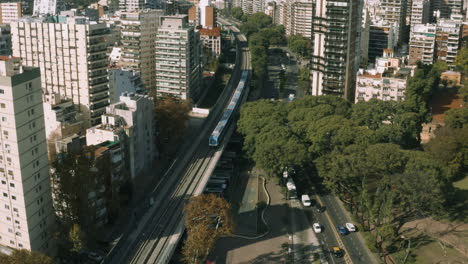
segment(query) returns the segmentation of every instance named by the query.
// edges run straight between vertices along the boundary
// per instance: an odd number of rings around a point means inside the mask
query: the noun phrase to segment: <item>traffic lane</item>
[[[317,234],[316,234],[328,260],[331,263],[341,264],[342,263],[346,263],[344,258],[338,258],[334,257],[331,251],[332,248],[339,246],[339,245],[331,229],[333,226],[331,222],[330,224],[328,220],[325,216],[323,211],[322,213],[317,212],[317,207],[313,206],[314,207],[309,207],[304,209],[308,220],[311,227],[315,223],[319,223],[322,228],[322,232]]]
[[[366,253],[366,245],[363,245],[357,237],[357,234],[354,232],[349,233],[349,234],[342,236],[342,240],[345,245],[348,252],[346,252],[352,259],[354,264],[360,263],[364,264],[373,263],[373,261]],[[334,219],[336,225],[343,225],[343,227],[346,222],[350,222],[336,200],[331,194],[326,194],[321,196],[322,200],[327,208],[328,212],[333,220]]]

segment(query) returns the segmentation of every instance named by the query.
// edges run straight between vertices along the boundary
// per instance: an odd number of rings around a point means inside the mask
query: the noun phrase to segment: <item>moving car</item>
[[[344,251],[338,247],[333,247],[331,251],[335,257],[340,258],[344,256]]]
[[[311,205],[311,201],[310,198],[307,194],[303,194],[301,197],[301,199],[303,206],[308,207],[312,206]]]
[[[313,229],[315,233],[321,233],[322,231],[321,227],[319,223],[314,223],[313,225]]]
[[[102,256],[95,252],[89,252],[88,254],[88,258],[97,262],[99,262],[103,260],[103,256]]]
[[[350,223],[346,223],[345,225],[349,232],[355,232],[356,230],[356,228],[354,224]]]
[[[348,234],[348,230],[346,228],[342,226],[337,226],[338,231],[340,235],[346,235]]]

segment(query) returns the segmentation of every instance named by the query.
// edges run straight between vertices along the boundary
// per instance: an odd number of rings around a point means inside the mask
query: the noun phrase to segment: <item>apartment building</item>
[[[293,35],[301,35],[308,38],[311,38],[312,34],[313,1],[311,0],[288,0],[281,3],[281,12],[284,12],[284,14],[280,15],[283,19],[282,23],[285,27],[285,31],[288,36]]]
[[[319,0],[315,3],[315,7],[312,19],[312,44],[313,50],[311,64],[311,79],[312,95],[322,95],[326,94],[333,95],[342,96],[350,101],[354,101],[354,94],[356,69],[357,29],[360,25],[359,9],[359,5],[358,1],[344,0],[337,1]]]
[[[43,106],[44,110],[45,128],[47,140],[52,143],[60,139],[74,134],[83,132],[85,128],[82,115],[78,113],[76,108],[72,101],[73,100],[61,98],[61,96],[57,94],[48,94],[43,96],[44,100]]]
[[[395,101],[402,101],[405,99],[405,95],[407,80],[413,73],[413,69],[403,65],[400,59],[391,57],[385,57],[377,58],[375,68],[365,70],[361,69],[358,72],[356,82],[356,92],[355,103],[364,101],[368,101],[371,99],[377,99],[386,101],[390,100]]]
[[[200,38],[201,41],[205,49],[210,51],[213,55],[218,56],[222,55],[221,54],[221,30],[219,27],[215,27],[211,29],[207,29],[203,28],[199,30]]]
[[[22,6],[21,2],[3,2],[5,3],[0,3],[0,24],[7,24],[12,22],[22,17]]]
[[[105,23],[90,22],[88,18],[79,17],[46,16],[48,17],[25,18],[11,24],[13,51],[14,56],[21,58],[24,65],[41,68],[41,84],[44,94],[56,93],[65,98],[71,99],[80,111],[84,113],[85,122],[87,127],[100,123],[100,118],[109,102],[107,72],[107,46],[105,38],[109,31]]]
[[[151,10],[148,9],[136,12],[121,12],[121,32],[122,54],[119,65],[139,71],[142,80],[145,87],[150,93],[154,93],[156,85],[155,46],[156,35],[159,24],[159,18],[163,15],[164,11],[162,10]]]
[[[382,57],[385,49],[393,49],[396,47],[398,38],[397,34],[398,28],[396,23],[392,24],[386,24],[385,21],[381,20],[370,25],[369,30],[369,35],[368,56],[369,62],[374,63],[377,57]]]
[[[7,56],[12,54],[12,48],[11,33],[10,26],[6,24],[2,24],[1,26],[0,24],[0,56]]]
[[[165,16],[161,17],[161,23],[157,33],[156,46],[156,96],[173,96],[185,100],[190,99],[196,102],[201,92],[201,71],[200,60],[201,46],[199,33],[194,31],[194,28],[188,24],[188,20],[186,15],[177,15],[173,16]]]
[[[385,21],[389,24],[397,24],[398,38],[397,42],[400,43],[403,38],[404,30],[406,23],[407,0],[380,0],[380,14]]]
[[[430,22],[430,1],[428,0],[413,0],[412,3],[411,15],[410,22],[411,25],[416,24],[425,24]]]
[[[34,0],[33,16],[34,14],[35,16],[42,15],[58,15],[60,11],[66,10],[65,9],[65,5],[63,0]]]
[[[463,0],[432,0],[431,3],[432,4],[431,9],[432,12],[437,19],[440,18],[449,18],[453,15],[462,15]]]
[[[86,135],[87,145],[97,145],[106,141],[118,141],[125,145],[129,158],[129,164],[130,174],[133,180],[146,166],[153,163],[157,155],[157,151],[155,143],[155,130],[154,103],[152,98],[147,95],[142,95],[131,93],[124,93],[120,98],[120,102],[111,105],[107,108],[107,112],[102,117],[102,124],[88,129]]]
[[[43,113],[41,85],[41,76],[39,68],[24,67],[20,65],[20,59],[1,55],[0,60],[0,145],[0,205],[0,244],[11,248],[38,251],[50,255],[54,254],[54,247],[51,235],[54,222],[54,212],[52,204]]]
[[[420,61],[425,64],[432,64],[434,60],[435,50],[436,29],[436,25],[430,24],[416,24],[411,27],[409,47],[409,65],[416,65],[418,61]]]
[[[436,36],[436,59],[444,61],[450,64],[454,64],[460,44],[461,30],[462,26],[461,22],[453,19],[442,19],[437,23]]]
[[[119,10],[123,12],[137,12],[137,11],[145,9],[145,1],[143,0],[119,0]]]
[[[110,102],[111,104],[119,102],[120,96],[124,93],[144,93],[146,90],[141,80],[139,72],[132,69],[112,66],[108,68],[109,84],[109,90]]]

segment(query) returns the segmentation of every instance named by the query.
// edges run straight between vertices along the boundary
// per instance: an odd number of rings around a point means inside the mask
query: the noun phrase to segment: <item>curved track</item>
[[[236,67],[226,88],[220,96],[210,115],[205,122],[204,127],[182,158],[174,163],[153,192],[152,196],[155,202],[140,222],[124,241],[119,241],[120,245],[118,249],[106,263],[167,263],[171,256],[180,238],[180,234],[183,229],[183,208],[185,204],[192,195],[197,195],[200,185],[206,183],[206,172],[210,163],[214,157],[216,150],[208,148],[207,139],[221,117],[223,111],[240,79],[240,72],[245,69],[250,69],[250,51],[241,49],[247,45],[245,36],[241,35],[236,27],[231,26],[231,30],[235,33],[237,40],[237,51]]]

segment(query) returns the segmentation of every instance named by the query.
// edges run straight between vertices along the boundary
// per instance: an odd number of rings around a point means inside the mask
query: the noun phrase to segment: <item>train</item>
[[[229,103],[222,116],[222,117],[216,126],[209,138],[209,146],[213,148],[217,147],[222,141],[227,129],[229,124],[233,118],[233,115],[241,103],[241,99],[243,94],[246,89],[247,82],[249,77],[249,70],[242,70],[241,78]]]

